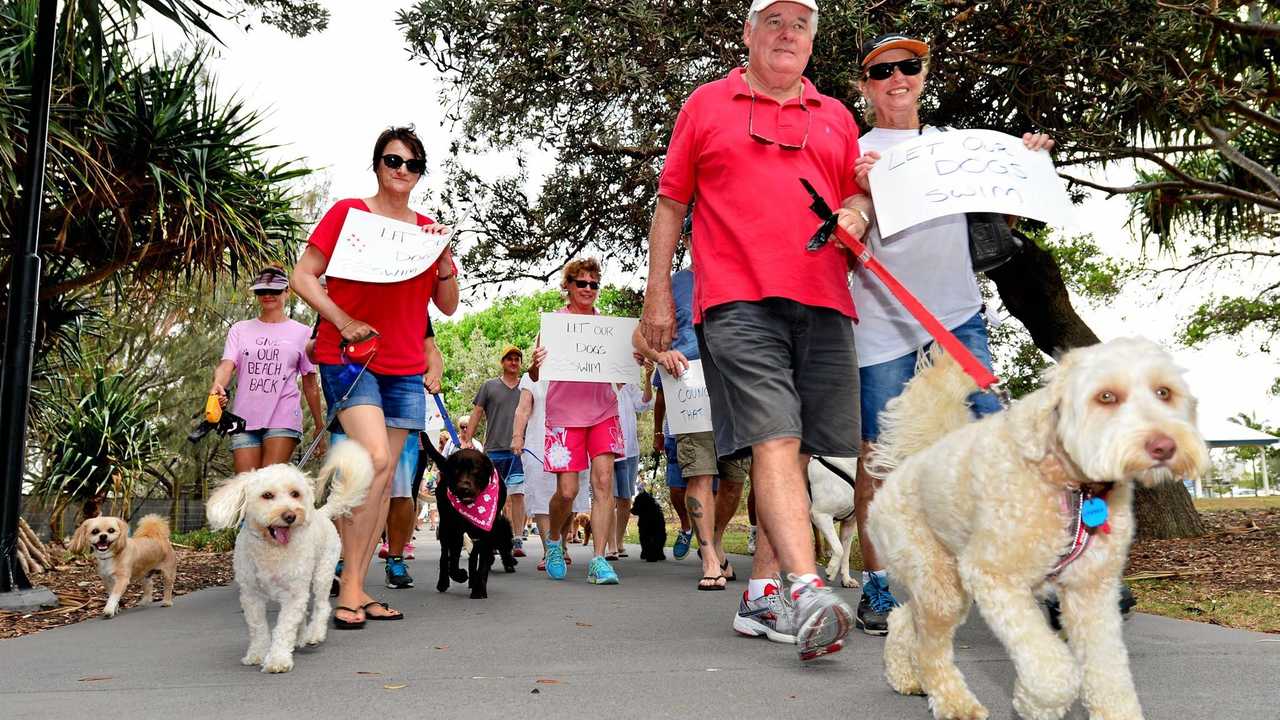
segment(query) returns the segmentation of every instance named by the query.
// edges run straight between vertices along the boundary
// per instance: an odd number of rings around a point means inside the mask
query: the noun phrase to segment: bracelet
[[[444,276],[438,276],[437,279],[439,281],[445,281],[456,277],[456,273],[455,273]]]
[[[351,324],[355,322],[355,318],[351,318],[342,328],[338,329],[340,334],[346,330]]]

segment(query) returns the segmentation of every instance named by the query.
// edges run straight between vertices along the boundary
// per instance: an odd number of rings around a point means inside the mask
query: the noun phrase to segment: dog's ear
[[[68,546],[68,551],[75,555],[84,554],[88,548],[88,540],[89,520],[85,520],[79,526],[73,535]]]
[[[422,444],[424,445],[429,456],[438,469],[443,469],[446,458],[435,445],[434,443],[426,442]]]
[[[245,492],[251,473],[241,473],[226,482],[211,495],[206,505],[206,515],[212,529],[223,529],[239,525],[243,517],[245,506]]]

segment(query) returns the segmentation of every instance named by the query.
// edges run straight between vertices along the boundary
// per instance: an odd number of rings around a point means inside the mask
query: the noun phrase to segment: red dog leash
[[[810,207],[824,222],[809,242],[808,249],[812,251],[821,247],[833,231],[837,240],[854,254],[857,259],[881,280],[902,305],[914,316],[939,345],[959,363],[961,367],[983,390],[993,392],[1004,401],[1004,393],[999,384],[999,379],[989,370],[904,286],[873,255],[867,245],[851,235],[836,223],[837,216],[807,180],[801,178],[802,183],[814,202]]]

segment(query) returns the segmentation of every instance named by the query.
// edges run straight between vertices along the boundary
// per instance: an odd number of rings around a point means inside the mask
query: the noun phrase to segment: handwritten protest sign
[[[945,215],[982,211],[1029,217],[1054,225],[1064,225],[1070,210],[1069,200],[1047,152],[1026,150],[1020,138],[985,130],[957,130],[929,134],[898,144],[885,151],[869,175],[879,230],[882,237],[887,237],[913,225]]]
[[[637,380],[638,368],[633,358],[631,338],[638,323],[637,319],[564,313],[543,313],[541,317],[541,341],[548,353],[540,374],[548,380],[591,382],[632,382]]]
[[[328,276],[373,283],[393,283],[418,276],[430,268],[449,242],[450,236],[426,233],[416,225],[386,218],[353,208],[348,213],[326,271]]]
[[[672,435],[711,431],[713,427],[709,400],[701,360],[692,360],[683,374],[677,378],[667,373],[665,369],[659,366],[666,407],[666,418]]]

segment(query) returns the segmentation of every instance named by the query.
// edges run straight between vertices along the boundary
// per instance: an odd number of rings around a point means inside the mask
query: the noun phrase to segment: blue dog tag
[[[1107,522],[1109,512],[1107,504],[1102,498],[1096,497],[1092,497],[1083,502],[1081,509],[1081,519],[1084,525],[1089,528],[1098,528]]]

